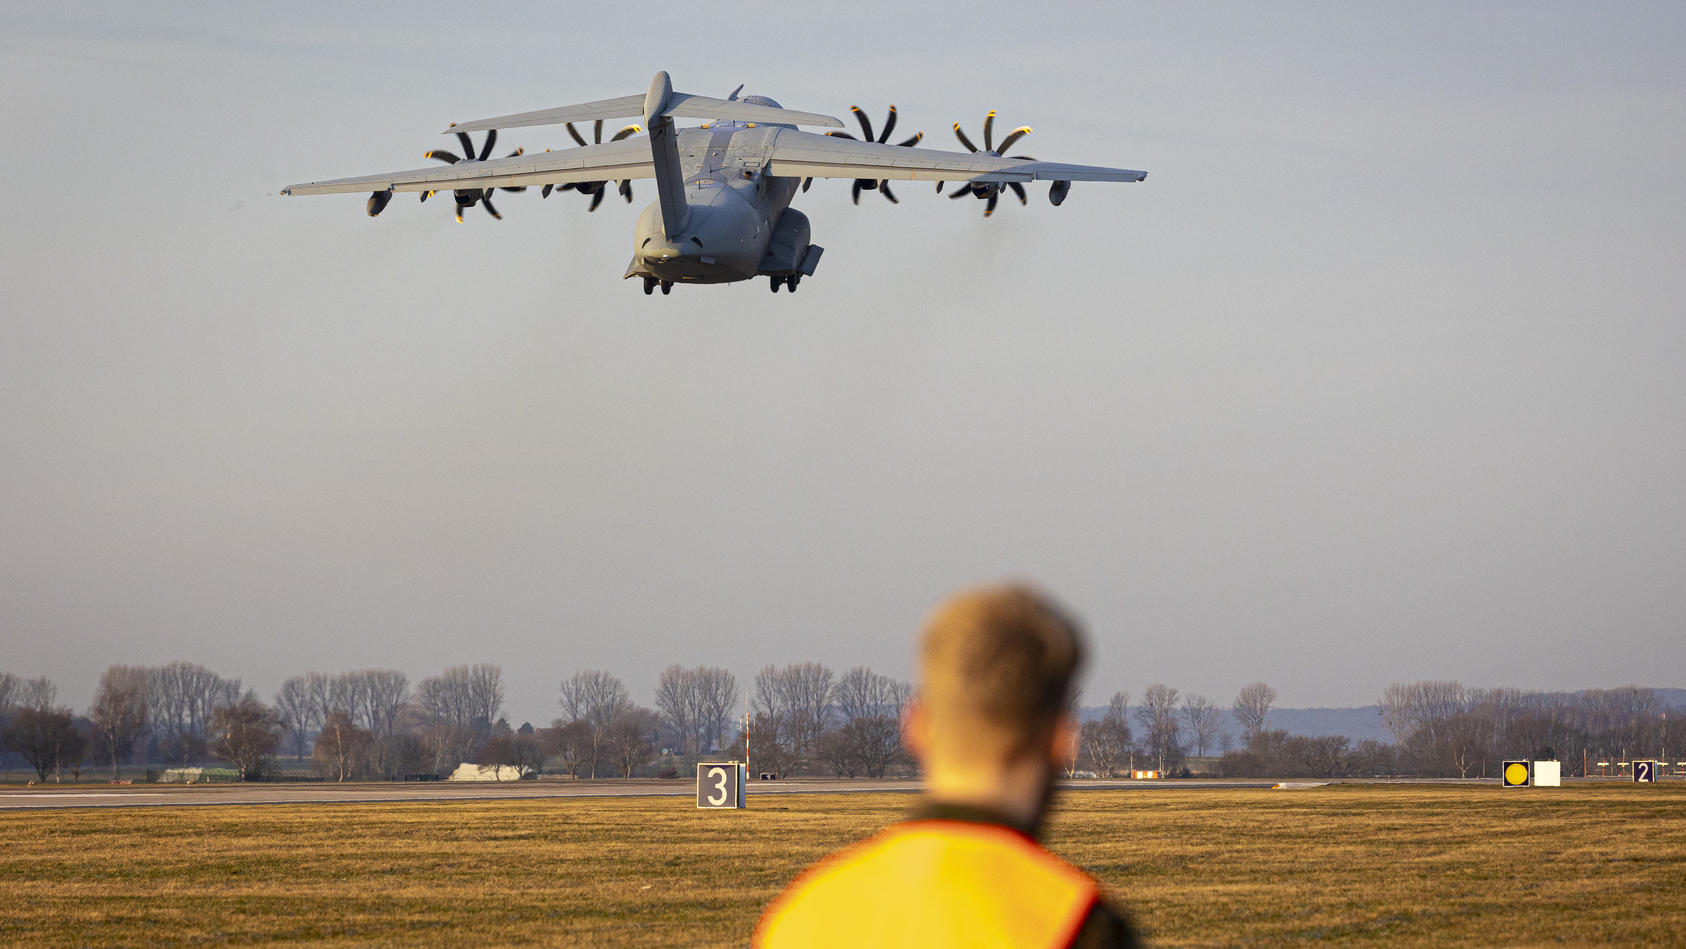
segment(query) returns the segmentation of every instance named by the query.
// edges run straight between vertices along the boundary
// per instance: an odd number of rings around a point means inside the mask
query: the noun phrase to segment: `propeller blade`
[[[627,203],[632,203],[633,197],[632,185],[630,180],[622,180],[619,184],[619,191]]]
[[[858,206],[859,202],[859,196],[862,190],[861,180],[857,179],[852,182],[852,199],[854,204]]]
[[[592,193],[592,199],[587,211],[595,211],[601,203],[603,199],[605,189],[600,186]]]
[[[877,143],[886,143],[897,122],[897,112],[896,108],[893,104],[889,107],[889,111],[886,123],[880,135],[877,139]]]
[[[856,140],[856,137],[846,132],[838,131],[830,131],[826,133],[829,137],[836,137],[851,140]]]
[[[572,122],[568,122],[565,127],[571,136],[572,136],[579,146],[583,147],[589,144],[579,133]]]
[[[957,199],[968,196],[973,192],[970,185],[962,183],[955,192],[950,195],[950,199]],[[940,191],[941,182],[939,182],[939,189]]]
[[[489,214],[498,220],[502,220],[502,216],[494,207],[490,199],[489,192],[481,202]]]
[[[603,120],[598,118],[594,123],[594,143],[601,144],[602,140]]]
[[[995,209],[998,199],[998,194],[992,193],[988,198],[984,215],[987,219]]]
[[[465,132],[458,131],[456,135],[462,147],[464,158],[472,159],[475,153],[475,149],[470,136]]]
[[[547,199],[554,187],[554,184],[546,183],[541,190],[541,199]]]
[[[961,144],[971,152],[977,153],[978,149],[965,134],[961,129],[959,123],[954,123],[954,131]]]
[[[1004,155],[1011,145],[1027,134],[1033,131],[1029,126],[1021,126],[1010,133],[1002,142],[998,150],[998,154]]]
[[[986,116],[983,128],[984,146],[986,151],[993,151],[992,138],[992,127],[996,112],[992,109]]]
[[[1012,189],[1021,202],[1021,205],[1027,205],[1028,203],[1025,187],[1018,182],[1007,182],[1008,187]]]
[[[424,203],[436,192],[432,191],[425,191],[420,194],[420,202]]]
[[[897,143],[898,147],[912,147],[918,144],[922,139],[923,132],[920,132],[909,138]]]
[[[943,193],[945,181],[939,179],[936,183],[935,191],[939,194]]]
[[[807,192],[812,183],[813,179],[811,178],[804,178],[801,187],[802,192]]]
[[[449,164],[455,164],[460,160],[458,156],[451,152],[443,150],[434,150],[427,152],[424,156],[425,158],[443,161]]]
[[[479,156],[479,161],[484,161],[488,158],[497,138],[497,129],[491,129],[487,131],[487,135]]]
[[[893,203],[899,204],[899,200],[894,195],[890,189],[889,181],[879,181],[879,189],[886,198]]]
[[[642,127],[635,124],[624,127],[611,138],[611,141],[619,141],[631,135],[636,134],[642,131]]]
[[[870,142],[875,140],[872,125],[865,113],[859,106],[852,106],[850,108],[859,122],[864,134],[863,140]]]

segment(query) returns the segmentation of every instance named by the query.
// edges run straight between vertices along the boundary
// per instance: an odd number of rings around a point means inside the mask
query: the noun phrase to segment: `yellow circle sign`
[[[1527,784],[1529,777],[1529,771],[1528,766],[1520,762],[1512,762],[1504,769],[1504,780],[1507,785],[1514,786],[1521,786]]]

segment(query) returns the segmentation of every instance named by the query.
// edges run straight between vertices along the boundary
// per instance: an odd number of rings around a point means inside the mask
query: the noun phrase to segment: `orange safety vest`
[[[895,826],[812,867],[769,907],[755,934],[752,945],[766,949],[840,947],[1016,947],[1052,949],[1069,945],[1101,895],[1094,881],[1016,830],[997,825],[944,820],[914,820]]]

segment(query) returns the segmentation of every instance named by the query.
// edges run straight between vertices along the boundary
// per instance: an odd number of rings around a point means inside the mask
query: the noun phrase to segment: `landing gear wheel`
[[[669,295],[672,287],[672,282],[664,280],[660,282],[661,291],[663,295]]]
[[[655,278],[645,277],[643,284],[643,291],[645,295],[651,295],[658,282]]]
[[[787,286],[790,293],[796,292],[800,279],[800,275],[792,274],[787,279]]]
[[[784,280],[782,276],[774,275],[769,277],[771,293],[777,293]]]

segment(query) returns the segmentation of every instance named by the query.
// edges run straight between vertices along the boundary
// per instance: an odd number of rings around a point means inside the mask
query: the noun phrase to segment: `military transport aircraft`
[[[453,191],[459,212],[480,202],[496,217],[490,202],[494,189],[570,187],[599,199],[608,181],[617,181],[630,202],[629,180],[654,177],[658,199],[642,211],[636,227],[632,260],[624,277],[643,277],[644,293],[669,292],[674,283],[725,283],[767,276],[774,293],[783,285],[794,293],[802,277],[813,274],[824,248],[811,243],[809,219],[788,204],[806,178],[855,178],[857,190],[895,179],[963,183],[960,190],[993,203],[1004,186],[1023,199],[1022,181],[1048,180],[1052,204],[1062,203],[1073,181],[1142,181],[1147,172],[1004,157],[1001,153],[1020,134],[1015,131],[996,148],[985,133],[985,150],[979,152],[955,125],[968,154],[800,131],[797,126],[842,127],[835,117],[786,109],[762,96],[712,98],[674,91],[668,73],[657,72],[646,93],[451,125],[445,133],[458,135],[466,153],[429,152],[447,164],[415,170],[297,184],[281,190],[286,195],[369,192],[367,213],[377,216],[395,193]],[[496,129],[566,124],[578,122],[641,117],[647,138],[625,129],[611,141],[587,144],[564,150],[490,158]],[[700,127],[675,129],[674,118],[706,119]],[[477,156],[467,132],[489,133]]]

